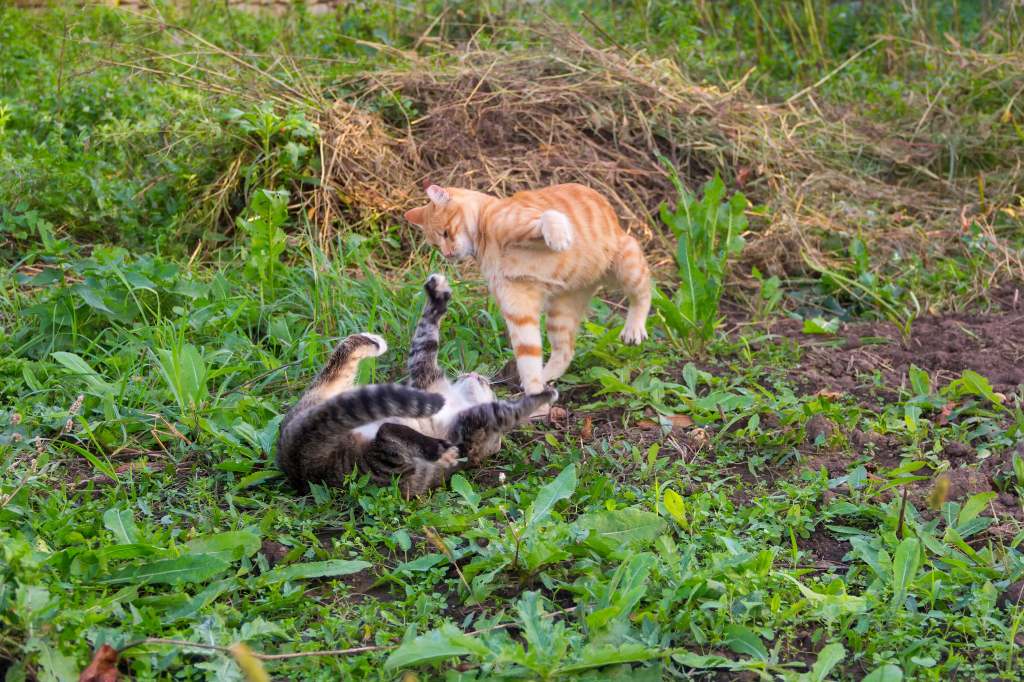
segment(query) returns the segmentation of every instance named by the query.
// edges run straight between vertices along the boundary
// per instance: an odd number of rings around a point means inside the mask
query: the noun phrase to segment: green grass
[[[994,501],[1024,496],[1022,394],[997,396],[984,377],[966,371],[954,381],[912,370],[904,383],[885,385],[881,373],[857,377],[888,392],[881,403],[799,387],[810,348],[770,332],[760,321],[889,319],[908,325],[933,310],[985,310],[987,283],[1013,277],[1007,255],[1020,248],[1019,196],[964,229],[956,218],[922,250],[883,249],[865,235],[821,233],[823,261],[802,274],[766,272],[748,296],[736,263],[726,281],[722,326],[703,332],[699,359],[685,352],[677,330],[651,318],[652,340],[638,349],[620,345],[618,301],[596,300],[571,369],[560,385],[568,420],[524,426],[490,464],[415,502],[354,477],[343,487],[296,496],[272,464],[277,422],[339,337],[364,329],[383,334],[393,350],[365,367],[363,381],[398,380],[428,272],[447,270],[455,290],[440,353],[446,369],[498,374],[510,356],[499,312],[476,276],[451,270],[392,216],[338,234],[325,254],[300,199],[320,178],[311,108],[216,91],[224,77],[305,79],[300,89],[338,95],[345,76],[385,64],[389,56],[367,42],[411,49],[442,11],[433,4],[370,4],[321,19],[296,11],[277,21],[202,5],[167,20],[250,57],[259,74],[212,56],[185,55],[161,77],[108,63],[175,50],[174,33],[109,10],[0,11],[0,632],[0,669],[8,679],[73,680],[103,643],[122,649],[121,670],[135,679],[245,679],[225,647],[241,640],[263,655],[359,648],[353,652],[263,661],[273,678],[394,680],[409,668],[425,679],[728,679],[845,680],[1018,679],[1024,607],[1003,600],[1008,586],[1024,577],[1024,525]],[[815,83],[884,33],[887,51],[867,52],[813,91],[823,108],[863,104],[878,125],[920,126],[922,139],[947,145],[946,172],[1008,184],[1019,154],[1020,78],[1010,66],[1020,42],[1019,11],[966,2],[891,6],[810,1],[803,3],[597,3],[584,9],[571,3],[549,7],[557,20],[578,21],[591,38],[677,60],[689,74],[731,84],[756,66],[746,85],[759,97],[782,100]],[[497,51],[517,42],[505,20],[528,6],[452,3],[430,34],[450,41],[474,35]],[[948,491],[942,475],[958,468],[944,448],[968,443],[992,478],[992,492]],[[874,432],[884,447],[859,446],[857,432]],[[680,287],[673,273],[659,276],[670,296]],[[924,119],[916,97],[934,103]],[[826,332],[817,345],[841,344]],[[873,207],[855,206],[866,223]],[[959,57],[971,67],[944,69]]]

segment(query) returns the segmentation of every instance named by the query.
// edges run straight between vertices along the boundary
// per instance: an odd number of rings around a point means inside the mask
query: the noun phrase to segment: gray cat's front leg
[[[439,347],[440,322],[447,310],[451,295],[451,290],[445,277],[439,274],[431,274],[424,286],[426,304],[413,336],[407,363],[411,378],[411,384],[416,388],[427,389],[443,378],[443,373],[437,363],[437,355]]]

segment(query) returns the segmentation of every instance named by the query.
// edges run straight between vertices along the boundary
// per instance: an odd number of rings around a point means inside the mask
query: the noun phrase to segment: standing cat
[[[474,466],[500,449],[502,435],[527,419],[534,410],[555,400],[558,394],[552,389],[511,402],[496,400],[487,380],[474,372],[450,383],[437,364],[440,321],[446,312],[452,293],[444,277],[434,273],[425,283],[426,305],[413,337],[407,364],[412,386],[397,384],[354,386],[358,363],[362,358],[381,355],[388,349],[382,337],[365,333],[349,336],[338,345],[309,388],[281,421],[277,452],[278,465],[297,489],[306,490],[310,481],[339,485],[353,469],[369,475],[375,483],[385,485],[398,475],[401,489],[407,497],[420,494],[444,482],[464,457]]]
[[[526,394],[537,393],[564,373],[573,358],[576,335],[589,303],[599,285],[616,279],[629,296],[630,305],[621,339],[629,344],[640,344],[647,336],[645,325],[651,303],[650,271],[638,242],[623,231],[609,202],[597,192],[579,184],[562,184],[535,191],[523,191],[504,199],[465,189],[427,186],[428,204],[406,212],[406,220],[422,228],[427,239],[449,259],[475,259],[501,309],[515,353],[520,381]],[[547,332],[552,351],[546,365],[542,363],[540,314],[547,311]]]

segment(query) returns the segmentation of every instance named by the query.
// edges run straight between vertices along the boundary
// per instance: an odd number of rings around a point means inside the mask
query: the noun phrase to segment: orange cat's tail
[[[636,239],[629,235],[624,235],[620,238],[618,251],[612,263],[612,273],[629,298],[630,303],[625,325],[619,337],[627,344],[639,344],[647,338],[646,321],[650,310],[652,293],[649,268],[640,246]]]

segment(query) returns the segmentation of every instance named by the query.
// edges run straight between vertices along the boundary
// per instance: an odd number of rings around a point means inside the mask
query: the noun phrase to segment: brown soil
[[[898,400],[900,389],[909,387],[908,370],[913,364],[929,372],[934,387],[941,387],[971,369],[990,380],[993,390],[1010,398],[1024,387],[1024,314],[1019,309],[1019,294],[1001,290],[1000,303],[1004,314],[982,315],[955,314],[923,317],[915,322],[909,339],[903,339],[894,325],[886,322],[864,322],[845,325],[838,343],[825,337],[802,334],[800,321],[788,320],[773,324],[772,332],[798,342],[805,351],[798,367],[791,372],[791,378],[804,392],[851,396],[869,408]],[[1013,451],[995,452],[979,462],[976,450],[965,442],[950,441],[941,443],[940,456],[950,464],[945,474],[950,484],[946,500],[962,502],[976,493],[997,492],[986,513],[996,519],[983,536],[1010,541],[1020,531],[1024,518],[1024,506],[1015,494],[999,491],[995,478],[1011,469]],[[803,468],[817,470],[824,466],[832,478],[846,474],[854,458],[869,457],[866,467],[871,475],[897,466],[905,455],[897,438],[857,429],[842,433],[849,447],[836,447],[833,436],[840,432],[838,426],[820,414],[806,423]],[[843,552],[827,534],[817,534],[799,545],[824,561],[840,561]],[[928,499],[936,483],[930,479],[909,485],[908,500],[921,512],[929,516]],[[949,414],[939,414],[938,419],[947,419]],[[827,497],[845,492],[841,488]],[[1024,443],[1016,449],[1024,454]]]
[[[965,370],[973,370],[989,379],[995,391],[1008,395],[1015,393],[1024,380],[1024,312],[1012,312],[1002,315],[954,315],[922,317],[914,322],[910,338],[904,340],[896,326],[888,322],[869,322],[846,324],[842,331],[846,338],[837,345],[827,338],[802,333],[802,322],[787,319],[772,326],[772,332],[797,341],[805,351],[799,366],[792,372],[792,379],[806,392],[829,392],[854,395],[863,402],[876,404],[894,399],[900,387],[907,385],[907,371],[912,364],[928,371],[935,385],[941,386],[958,377]],[[873,377],[879,374],[884,386],[876,386]]]
[[[987,530],[986,535],[1008,541],[1020,532],[1024,517],[1024,501],[1010,492],[1000,491],[996,481],[997,476],[1011,471],[1013,454],[1017,452],[1024,457],[1024,443],[1015,449],[996,452],[979,462],[974,449],[960,443],[951,442],[944,445],[943,455],[951,467],[942,474],[950,481],[946,500],[963,503],[969,497],[978,493],[997,492],[997,497],[990,502],[986,514],[996,520]],[[865,455],[872,457],[864,466],[871,475],[898,466],[901,460],[900,448],[895,438],[855,429],[847,435],[850,446],[850,452],[826,447],[813,448],[807,453],[802,468],[816,470],[825,467],[831,478],[842,476],[848,471],[854,459]],[[929,498],[935,486],[934,477],[909,484],[908,499],[918,511],[928,515],[934,514],[929,509]],[[846,492],[843,487],[826,494],[825,503]],[[893,490],[883,494],[889,498],[899,496],[899,490]],[[923,469],[921,475],[928,475],[928,469]]]
[[[839,540],[832,536],[825,528],[816,528],[807,539],[799,538],[797,544],[800,550],[811,553],[815,567],[825,570],[837,566],[844,565],[843,557],[852,549],[848,542]]]
[[[287,546],[272,540],[263,540],[260,550],[266,558],[269,566],[273,567],[285,557],[291,549]]]

